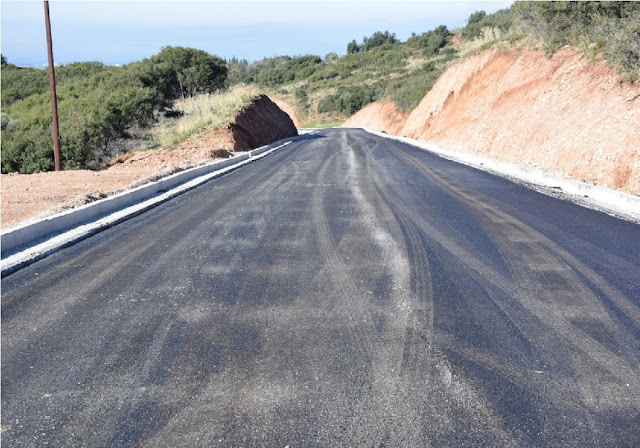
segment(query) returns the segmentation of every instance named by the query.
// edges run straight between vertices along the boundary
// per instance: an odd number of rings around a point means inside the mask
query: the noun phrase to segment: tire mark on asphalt
[[[405,341],[400,366],[401,373],[408,373],[417,374],[426,364],[419,365],[417,360],[424,355],[427,360],[431,358],[433,338],[433,293],[429,262],[423,242],[416,230],[414,223],[408,219],[403,212],[394,207],[388,188],[382,180],[372,159],[372,152],[378,146],[377,142],[373,146],[363,145],[362,152],[365,162],[365,169],[367,176],[361,177],[371,179],[372,186],[371,191],[374,195],[376,205],[375,209],[381,210],[384,214],[388,223],[397,227],[390,232],[395,235],[394,241],[402,243],[402,248],[394,247],[395,251],[402,253],[395,258],[404,258],[408,262],[402,268],[406,273],[397,273],[395,277],[399,287],[409,289],[411,293],[408,297],[410,301],[409,308],[403,327],[405,331]]]
[[[609,401],[609,406],[631,406],[638,401],[637,393],[625,396],[625,391],[619,390],[610,398],[612,385],[602,392],[602,383],[607,382],[605,377],[601,377],[602,381],[590,381],[594,371],[605,371],[619,381],[635,385],[634,391],[640,389],[640,377],[637,370],[636,355],[629,350],[634,341],[609,315],[599,298],[588,288],[577,274],[584,275],[608,294],[615,302],[624,306],[631,318],[637,323],[637,309],[621,294],[611,287],[595,272],[540,233],[491,204],[479,194],[461,187],[455,182],[390,143],[391,147],[400,155],[465,203],[476,213],[486,231],[490,235],[508,266],[517,292],[515,297],[534,317],[561,338],[555,341],[530,325],[517,324],[519,314],[511,312],[502,304],[496,303],[536,346],[545,348],[544,353],[549,364],[574,382],[574,397],[580,397],[576,403],[576,408],[593,409],[595,404]],[[591,325],[597,329],[606,328],[614,335],[618,347],[624,347],[625,356],[616,353],[583,328]],[[591,410],[582,412],[594,435],[598,433],[599,424]]]
[[[494,422],[495,426],[492,431],[496,439],[504,446],[513,446],[517,443],[507,429],[496,423],[500,421],[500,417],[477,389],[454,372],[444,353],[436,349],[438,342],[434,335],[434,319],[433,292],[428,255],[426,250],[427,244],[420,235],[421,220],[416,220],[412,213],[413,209],[409,206],[405,207],[398,194],[393,193],[387,185],[388,179],[392,179],[386,171],[384,164],[371,162],[374,154],[366,152],[369,160],[367,172],[375,186],[377,196],[380,200],[379,207],[387,208],[394,218],[401,230],[398,239],[404,241],[404,251],[409,261],[411,273],[411,288],[414,298],[411,319],[407,322],[404,343],[402,367],[403,377],[397,392],[405,395],[404,403],[415,403],[416,397],[422,397],[421,406],[429,409],[430,421],[424,421],[420,418],[413,419],[414,425],[416,421],[420,421],[422,426],[419,430],[422,434],[431,434],[436,435],[435,428],[454,428],[455,417],[437,408],[437,402],[444,401],[457,404],[460,410],[468,416],[468,428],[482,427],[488,420]],[[369,145],[363,148],[372,152],[378,145]],[[411,414],[411,410],[400,407],[406,415]]]

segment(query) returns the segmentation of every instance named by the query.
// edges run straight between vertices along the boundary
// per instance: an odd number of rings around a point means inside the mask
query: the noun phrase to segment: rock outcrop
[[[249,105],[242,108],[238,113],[233,123],[229,124],[228,128],[231,132],[234,144],[233,149],[237,151],[249,150],[281,139],[298,135],[297,129],[289,115],[283,111],[272,101],[266,95],[260,95],[253,100]]]

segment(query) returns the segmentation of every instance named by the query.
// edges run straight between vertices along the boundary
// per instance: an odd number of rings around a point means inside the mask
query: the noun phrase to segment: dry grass
[[[483,30],[483,34],[471,41],[464,41],[463,39],[461,44],[458,48],[460,58],[463,58],[483,50],[494,44],[505,40],[506,36],[500,29],[496,28],[485,27]]]
[[[177,120],[154,129],[153,134],[154,139],[162,148],[173,146],[193,135],[204,131],[216,129],[223,125],[232,121],[240,108],[248,104],[253,98],[261,93],[257,87],[240,85],[222,93],[204,94],[189,99],[175,105],[174,109],[184,114]]]

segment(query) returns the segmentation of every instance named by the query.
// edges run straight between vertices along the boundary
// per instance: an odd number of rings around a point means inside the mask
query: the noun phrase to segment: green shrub
[[[474,39],[483,35],[483,30],[489,28],[496,28],[503,32],[508,31],[513,25],[513,19],[510,8],[506,8],[495,12],[495,13],[488,15],[483,11],[477,11],[472,14],[467,21],[467,25],[463,27],[461,33],[462,37],[468,40]]]
[[[49,86],[49,81],[47,71],[33,68],[23,68],[10,64],[4,63],[1,67],[1,92],[2,106],[5,107],[10,105],[19,100],[25,99],[31,95],[48,92]]]
[[[92,167],[108,150],[113,141],[126,135],[127,129],[134,125],[148,125],[153,119],[154,111],[169,106],[176,98],[219,89],[225,83],[227,70],[221,60],[200,50],[165,47],[159,54],[147,60],[122,67],[106,67],[100,63],[75,63],[55,69],[60,80],[57,88],[62,161],[64,168]],[[47,82],[44,88],[42,80],[47,80],[46,72],[18,68],[9,64],[2,64],[3,105],[2,132],[2,172],[20,171],[24,174],[53,169],[51,126],[51,108]]]
[[[449,34],[447,27],[442,25],[433,30],[417,35],[415,33],[407,40],[407,44],[413,47],[421,49],[424,55],[432,55],[438,53],[438,51],[446,45],[446,39]]]
[[[368,104],[376,100],[375,89],[361,86],[356,86],[343,89],[336,94],[325,97],[319,102],[318,109],[318,113],[342,113],[348,116],[352,115]]]
[[[640,3],[615,1],[607,2],[564,2],[517,2],[511,7],[521,26],[532,39],[542,42],[547,50],[552,52],[568,44],[578,47],[591,56],[598,52],[602,52],[607,60],[614,66],[624,71],[640,71]]]
[[[412,73],[410,77],[390,82],[387,87],[386,96],[395,103],[397,109],[403,112],[407,112],[413,110],[421,102],[424,97],[431,89],[443,71],[442,69],[437,69],[432,61],[425,64],[422,70]]]

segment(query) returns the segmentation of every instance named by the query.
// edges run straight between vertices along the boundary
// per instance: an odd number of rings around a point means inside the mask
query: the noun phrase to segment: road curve
[[[640,226],[543,195],[494,176],[358,130],[334,129],[303,137],[273,155],[231,173],[2,279],[2,442],[10,446],[640,446]]]

